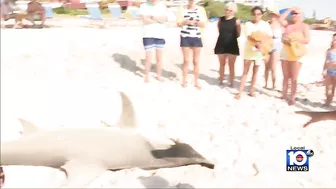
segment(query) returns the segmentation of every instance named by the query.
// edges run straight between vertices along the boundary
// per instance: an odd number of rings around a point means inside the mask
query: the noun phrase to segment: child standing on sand
[[[331,46],[327,51],[326,56],[326,60],[324,65],[323,76],[325,78],[326,84],[326,101],[325,105],[329,106],[331,103],[335,94],[336,80],[336,33],[334,33],[332,41]]]

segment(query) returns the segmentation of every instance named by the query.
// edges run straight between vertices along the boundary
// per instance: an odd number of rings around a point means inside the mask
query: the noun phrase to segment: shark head
[[[206,167],[210,169],[214,169],[214,164],[210,162],[201,155],[188,144],[184,143],[174,140],[175,144],[170,146],[170,148],[166,149],[153,150],[152,152],[151,152],[154,157],[160,159],[165,159],[170,161],[175,162],[178,164],[178,162],[185,162],[184,164],[198,164],[202,166]],[[186,163],[185,161],[189,161]]]

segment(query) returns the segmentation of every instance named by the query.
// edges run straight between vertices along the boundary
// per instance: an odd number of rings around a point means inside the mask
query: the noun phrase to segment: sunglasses
[[[294,15],[298,15],[300,13],[296,12],[293,12],[290,14]]]
[[[233,12],[233,10],[227,9],[224,10],[228,12]]]
[[[252,15],[257,16],[261,16],[263,14],[261,13],[255,13]]]

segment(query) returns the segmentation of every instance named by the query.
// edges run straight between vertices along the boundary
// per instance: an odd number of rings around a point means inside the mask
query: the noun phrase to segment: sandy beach
[[[299,76],[298,101],[294,106],[290,106],[278,99],[279,93],[264,89],[263,65],[260,70],[257,89],[258,95],[254,98],[245,95],[238,101],[233,98],[237,90],[218,86],[218,60],[213,51],[217,38],[216,23],[209,23],[205,33],[205,43],[202,53],[200,82],[203,90],[196,90],[190,82],[185,90],[180,85],[182,56],[179,46],[179,29],[174,27],[167,28],[167,33],[163,75],[166,80],[162,83],[155,80],[155,65],[153,65],[153,76],[147,85],[142,81],[145,55],[143,50],[140,26],[114,27],[103,29],[76,26],[69,24],[65,27],[52,27],[43,29],[1,30],[1,141],[18,138],[21,127],[16,118],[23,118],[32,122],[42,128],[49,129],[61,127],[99,127],[102,121],[111,125],[115,125],[120,114],[121,104],[117,91],[122,90],[133,100],[141,132],[149,136],[161,138],[170,137],[178,139],[189,144],[217,166],[212,171],[199,166],[189,166],[151,171],[135,169],[113,172],[109,170],[88,187],[132,188],[200,188],[204,187],[257,188],[266,187],[271,188],[332,188],[336,186],[336,121],[319,122],[304,129],[302,125],[307,121],[308,117],[293,114],[297,110],[336,110],[335,99],[330,109],[324,108],[324,88],[312,84],[322,79],[321,73],[326,51],[330,43],[332,32],[313,31],[307,57]],[[40,167],[4,166],[6,177],[5,188],[59,187],[66,180],[64,173],[52,168]],[[286,172],[286,151],[291,146],[304,146],[308,149],[314,149],[315,155],[310,160],[310,172]],[[238,86],[243,62],[240,56],[236,62],[236,89]],[[279,62],[277,88],[281,89],[281,67]],[[242,51],[245,37],[239,39]]]

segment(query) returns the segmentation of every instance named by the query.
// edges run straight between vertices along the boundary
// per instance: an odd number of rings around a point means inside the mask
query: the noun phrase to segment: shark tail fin
[[[42,129],[40,129],[30,122],[21,118],[18,118],[18,120],[19,120],[21,124],[23,129],[22,130],[22,135],[28,135],[30,134],[38,131],[40,130]]]
[[[137,128],[137,123],[136,116],[133,104],[129,97],[123,92],[120,92],[120,94],[122,101],[122,111],[121,115],[119,119],[118,126],[121,128],[130,128],[132,129]]]
[[[317,112],[303,111],[295,111],[296,114],[305,115],[311,117],[313,117],[316,113]]]

